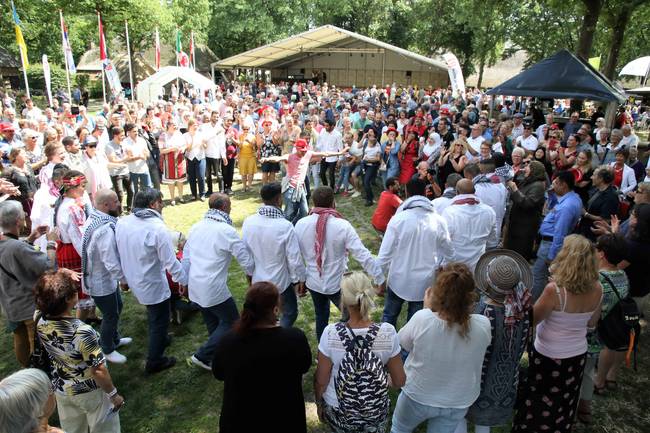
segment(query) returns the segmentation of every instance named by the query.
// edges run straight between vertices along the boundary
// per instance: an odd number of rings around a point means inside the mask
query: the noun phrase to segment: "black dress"
[[[213,374],[219,380],[224,381],[224,391],[220,422],[220,433],[294,432],[299,433],[306,432],[306,418],[302,384],[302,378],[311,366],[311,351],[305,334],[297,328],[274,327],[254,330],[244,336],[231,331],[225,334],[216,348],[212,365]]]
[[[588,201],[586,206],[586,210],[589,214],[609,220],[611,216],[616,214],[619,206],[619,199],[616,190],[611,186],[602,191],[597,190]],[[595,241],[597,237],[590,229],[594,227],[592,219],[582,218],[579,224],[579,233],[591,240]]]

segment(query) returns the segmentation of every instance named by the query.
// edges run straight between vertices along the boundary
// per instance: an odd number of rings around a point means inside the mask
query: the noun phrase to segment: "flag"
[[[156,70],[160,70],[160,58],[161,50],[159,36],[158,28],[156,28],[155,39],[155,66]]]
[[[600,66],[601,59],[601,55],[597,57],[589,58],[588,62],[594,69],[599,70]]]
[[[68,31],[63,18],[62,12],[60,12],[60,20],[62,36],[62,44],[64,55],[69,73],[76,73],[76,68],[71,48],[68,37]]]
[[[195,54],[194,50],[195,48],[194,41],[193,32],[191,32],[190,44],[189,51],[189,63],[190,67],[194,68],[195,62]]]
[[[21,55],[22,66],[25,70],[29,65],[27,54],[27,48],[25,43],[20,25],[21,23],[12,0],[11,2],[13,18],[15,26],[16,42],[19,48]]]
[[[48,60],[47,55],[43,54],[42,59],[43,71],[48,99],[48,102],[51,106],[53,100],[52,96],[51,87],[51,75],[50,66]]]
[[[183,52],[180,52],[180,54],[178,54],[178,62],[179,66],[184,67],[189,67],[190,65],[189,57],[187,53]]]
[[[105,40],[101,19],[98,12],[99,28],[99,44],[100,56],[100,60],[104,60],[107,59],[107,56]]]
[[[122,92],[122,88],[121,83],[118,72],[115,69],[110,59],[106,58],[102,62],[108,84],[113,95],[116,99]]]
[[[465,87],[464,80],[461,68],[459,62],[457,58],[454,54],[450,53],[445,53],[443,57],[447,64],[448,68],[448,72],[450,80],[452,87],[452,93],[454,97],[460,97],[464,98],[465,94]]]
[[[177,29],[176,40],[176,52],[179,56],[182,50],[181,43],[181,33],[179,29]]]

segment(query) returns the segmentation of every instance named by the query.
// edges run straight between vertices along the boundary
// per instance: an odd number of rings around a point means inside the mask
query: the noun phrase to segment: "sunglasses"
[[[87,144],[86,147],[91,148],[96,148],[97,146],[97,144],[95,143],[91,144]]]

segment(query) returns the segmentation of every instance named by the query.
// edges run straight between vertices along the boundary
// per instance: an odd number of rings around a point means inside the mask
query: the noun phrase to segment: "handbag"
[[[622,351],[626,352],[626,363],[629,368],[631,355],[634,354],[634,368],[636,371],[636,355],[638,343],[638,338],[640,334],[640,314],[638,306],[631,296],[621,297],[611,279],[602,273],[600,273],[612,288],[618,300],[606,316],[601,317],[597,325],[597,333],[600,340],[608,349],[616,351]]]
[[[29,367],[38,369],[46,373],[52,379],[53,367],[50,357],[42,343],[38,333],[37,324],[43,316],[39,311],[34,322],[34,349],[29,359]]]

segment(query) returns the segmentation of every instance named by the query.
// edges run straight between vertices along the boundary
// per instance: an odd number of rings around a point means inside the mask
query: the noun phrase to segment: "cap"
[[[13,131],[15,131],[15,129],[12,123],[10,122],[4,122],[0,123],[0,132]]]
[[[302,139],[297,139],[294,145],[297,150],[306,150],[308,146],[306,140]]]
[[[521,113],[515,113],[513,117],[516,118],[522,118],[525,116]]]
[[[391,132],[395,132],[397,135],[397,130],[396,128],[391,126],[387,128],[386,133],[387,134]]]
[[[444,107],[440,109],[440,114],[446,114],[448,115],[450,113],[448,108],[446,107]]]

